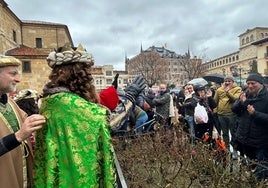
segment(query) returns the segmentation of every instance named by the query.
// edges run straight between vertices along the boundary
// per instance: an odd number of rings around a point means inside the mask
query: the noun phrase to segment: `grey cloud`
[[[88,51],[92,52],[96,60],[96,64],[112,64],[117,68],[124,69],[124,63],[125,53],[129,57],[133,57],[139,53],[141,43],[144,50],[152,45],[159,46],[167,45],[167,48],[179,54],[184,54],[188,49],[188,45],[192,55],[204,55],[210,59],[216,58],[238,50],[238,36],[247,30],[256,27],[267,27],[268,16],[264,1],[240,0],[233,1],[233,0],[218,1],[212,0],[197,0],[193,1],[185,0],[172,0],[168,1],[156,0],[125,0],[103,1],[105,0],[89,1],[78,1],[74,0],[56,1],[50,0],[42,1],[30,0],[20,1],[6,0],[10,8],[20,19],[46,21],[64,24],[68,26],[75,45],[80,43],[84,45]]]

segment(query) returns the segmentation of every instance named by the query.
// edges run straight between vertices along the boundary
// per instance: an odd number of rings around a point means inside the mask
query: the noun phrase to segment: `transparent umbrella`
[[[187,83],[190,84],[191,84],[195,86],[196,85],[206,86],[208,83],[204,78],[195,78],[191,80]]]

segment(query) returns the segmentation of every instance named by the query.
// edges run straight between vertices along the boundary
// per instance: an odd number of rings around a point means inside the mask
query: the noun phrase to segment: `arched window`
[[[236,56],[236,60],[239,60],[239,56],[237,54]]]
[[[249,37],[246,37],[246,43],[249,43]]]
[[[242,45],[246,44],[245,43],[245,39],[243,37],[242,41]]]
[[[250,41],[251,43],[254,39],[253,35],[251,35],[250,37]]]
[[[232,59],[232,61],[235,61],[235,56],[233,56]]]

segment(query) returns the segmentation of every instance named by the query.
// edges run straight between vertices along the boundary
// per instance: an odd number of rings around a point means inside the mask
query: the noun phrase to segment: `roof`
[[[266,42],[268,42],[268,37],[263,39],[262,39],[258,41],[251,43],[253,45],[257,45],[262,44]]]
[[[115,75],[117,73],[122,74],[128,74],[128,72],[123,70],[115,70],[113,71]]]
[[[58,23],[48,22],[42,21],[28,20],[21,20],[23,24],[30,24],[39,25],[37,24],[42,25],[47,25],[62,26],[66,26],[66,25]]]
[[[257,30],[267,30],[268,28],[268,27],[254,27],[256,28],[248,29],[243,33],[237,36],[239,37],[252,31]]]
[[[3,8],[8,12],[9,12],[12,17],[20,23],[21,23],[21,21],[13,12],[9,7],[7,3],[3,0],[0,0],[0,4],[2,4]]]
[[[178,55],[173,51],[167,49],[163,46],[164,47],[158,47],[152,46],[150,47],[146,50],[143,52],[156,52],[162,57],[166,57],[175,58],[180,57],[182,56]]]
[[[19,47],[11,49],[12,50],[8,50],[5,54],[5,55],[14,56],[47,56],[48,54],[40,50],[32,48],[29,47],[24,45],[20,45]]]

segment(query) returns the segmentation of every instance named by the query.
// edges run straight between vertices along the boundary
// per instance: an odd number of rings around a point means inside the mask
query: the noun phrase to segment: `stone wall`
[[[21,42],[21,37],[20,20],[10,11],[8,7],[5,7],[5,4],[0,3],[0,54],[4,54],[7,50],[17,47]],[[13,31],[16,35],[16,41],[13,40]]]
[[[51,69],[47,64],[47,62],[43,59],[31,59],[31,68],[32,72],[30,73],[22,73],[21,76],[21,81],[18,85],[17,83],[17,91],[19,91],[23,89],[32,89],[36,90],[40,93],[41,93],[44,86],[49,80],[48,77],[51,71]],[[22,71],[22,67],[20,67],[20,72]],[[27,59],[24,59],[21,61],[25,60]]]

